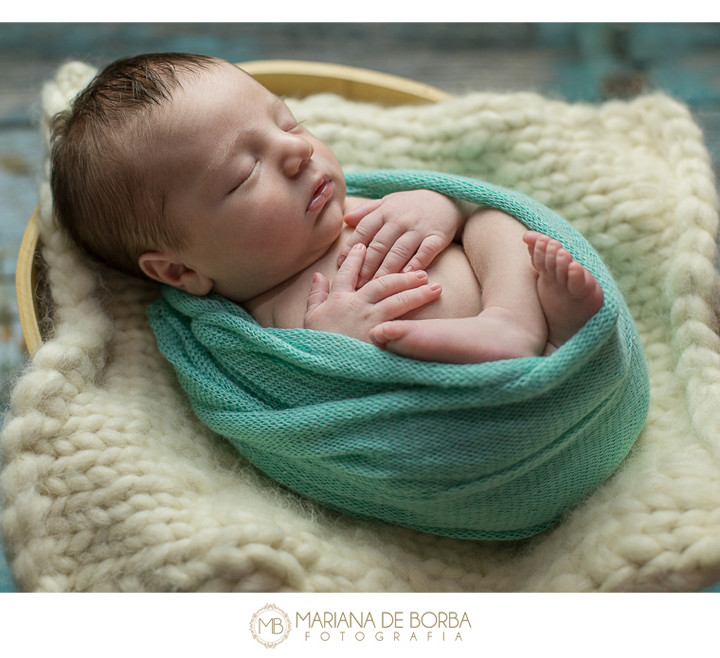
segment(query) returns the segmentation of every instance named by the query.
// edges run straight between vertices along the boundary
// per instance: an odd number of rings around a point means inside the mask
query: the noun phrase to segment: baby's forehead
[[[240,67],[223,60],[217,60],[212,64],[201,70],[183,71],[181,76],[178,76],[178,88],[173,96],[174,102],[186,91],[205,87],[205,92],[211,95],[215,91],[219,97],[229,90],[236,94],[242,95],[242,101],[246,103],[252,103],[257,100],[276,102],[282,100]]]
[[[219,59],[215,59],[201,69],[185,70],[179,78],[182,82],[190,78],[197,80],[207,79],[225,82],[227,81],[227,76],[231,76],[236,84],[259,84],[251,75],[238,66],[224,60]]]
[[[169,102],[156,107],[146,125],[140,128],[146,135],[148,144],[156,156],[155,161],[164,162],[188,153],[197,154],[197,149],[187,148],[189,143],[203,143],[212,151],[217,143],[221,145],[229,140],[226,133],[231,132],[235,141],[244,133],[252,133],[256,128],[256,123],[265,121],[264,117],[270,116],[276,121],[286,113],[291,113],[284,100],[273,93],[243,70],[219,59],[217,65],[211,65],[199,71],[185,71]]]

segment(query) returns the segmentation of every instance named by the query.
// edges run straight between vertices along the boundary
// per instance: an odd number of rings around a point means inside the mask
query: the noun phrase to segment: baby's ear
[[[141,255],[138,260],[139,267],[148,277],[165,284],[179,288],[195,295],[202,296],[207,294],[213,289],[213,280],[188,266],[174,254],[164,251],[150,251]]]

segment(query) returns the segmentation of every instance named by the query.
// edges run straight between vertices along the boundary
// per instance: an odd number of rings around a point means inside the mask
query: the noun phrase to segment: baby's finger
[[[307,302],[306,316],[308,315],[327,299],[329,292],[329,283],[327,278],[320,272],[316,272],[314,275],[311,290]]]
[[[381,264],[374,274],[374,278],[378,278],[393,273],[410,270],[405,269],[411,259],[417,252],[422,240],[422,235],[415,232],[410,232],[400,236],[391,247]],[[366,273],[367,262],[367,258],[360,275],[361,284]],[[417,267],[413,267],[412,270],[421,270],[425,268]]]
[[[377,304],[377,306],[386,321],[396,319],[435,300],[440,296],[442,289],[439,283],[424,284],[414,288],[404,290],[386,298]]]
[[[363,265],[360,273],[358,285],[360,287],[375,277],[378,270],[393,248],[403,236],[403,228],[396,225],[390,224],[385,224],[372,239],[367,246],[367,251]],[[390,273],[399,272],[401,268],[397,268],[394,272],[388,268],[384,273]]]
[[[403,271],[407,272],[417,270],[423,270],[429,267],[432,262],[443,250],[446,246],[440,236],[432,235],[425,238],[420,245],[413,257],[409,261]]]
[[[366,248],[364,244],[358,243],[351,248],[346,258],[338,270],[333,280],[332,289],[333,292],[354,292],[357,286],[358,278],[366,253]]]
[[[350,226],[356,226],[361,219],[379,207],[382,202],[382,199],[375,199],[361,205],[348,212],[344,217],[345,222]]]
[[[428,280],[427,272],[421,271],[409,273],[401,273],[389,274],[381,278],[374,279],[364,286],[359,292],[366,301],[372,304],[377,304],[390,297],[406,290],[412,289],[427,284]]]
[[[382,214],[370,214],[361,220],[355,228],[355,230],[350,237],[339,254],[337,262],[338,267],[342,265],[351,248],[358,244],[362,244],[367,247],[378,232],[382,229],[384,222]]]

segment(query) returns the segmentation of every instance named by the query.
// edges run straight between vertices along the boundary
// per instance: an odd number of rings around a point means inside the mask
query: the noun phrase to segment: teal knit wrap
[[[516,539],[539,533],[557,522],[562,514],[609,476],[625,457],[645,422],[649,401],[649,382],[641,346],[630,313],[610,274],[588,242],[562,218],[529,197],[482,181],[432,172],[397,170],[348,174],[348,195],[379,197],[395,191],[421,188],[435,190],[451,197],[504,210],[530,228],[558,239],[598,280],[604,291],[604,305],[573,338],[551,356],[522,358],[480,364],[458,365],[414,361],[342,335],[302,329],[262,329],[244,309],[214,294],[199,299],[170,287],[147,311],[161,351],[173,365],[198,417],[211,429],[227,438],[249,461],[278,482],[326,506],[359,517],[375,519],[432,533],[470,539]]]

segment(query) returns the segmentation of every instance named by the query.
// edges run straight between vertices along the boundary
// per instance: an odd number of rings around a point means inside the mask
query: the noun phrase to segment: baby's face
[[[187,247],[176,253],[190,267],[212,280],[214,291],[241,303],[279,284],[311,265],[331,248],[342,230],[345,184],[341,167],[329,148],[299,125],[285,103],[234,65],[223,63],[205,72],[183,78],[171,104],[156,113],[161,138],[155,142],[158,168],[166,191],[165,215],[187,238]]]

